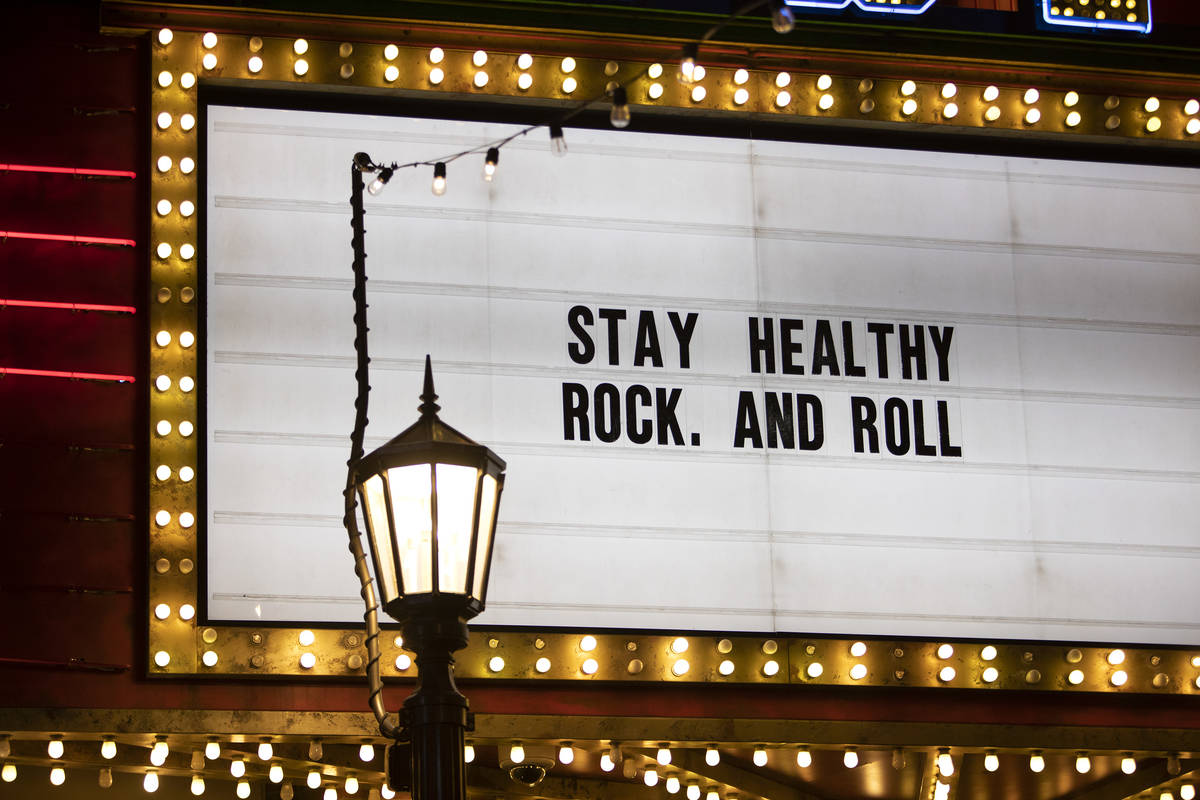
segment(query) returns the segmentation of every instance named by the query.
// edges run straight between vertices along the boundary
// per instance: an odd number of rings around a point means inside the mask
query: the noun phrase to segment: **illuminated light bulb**
[[[302,58],[297,58],[293,66],[294,71],[297,76],[303,76],[308,73],[309,66],[308,62]]]
[[[936,652],[938,658],[944,660],[951,658],[954,653],[954,647],[947,643],[939,646]]]
[[[916,85],[914,81],[910,80],[906,80],[901,84],[900,91],[901,96],[908,97],[912,96],[916,90]]]
[[[1144,110],[1149,113],[1154,113],[1158,111],[1160,107],[1160,102],[1157,97],[1151,96],[1144,101]]]
[[[1195,135],[1200,132],[1200,118],[1192,118],[1187,123],[1185,128],[1187,135]]]
[[[466,744],[464,747],[464,763],[472,763],[475,759],[475,750],[472,744]]]
[[[165,70],[158,73],[157,80],[158,85],[162,88],[166,88],[171,85],[174,79],[171,72]]]
[[[1125,654],[1123,650],[1119,649],[1115,649],[1109,653],[1106,659],[1109,664],[1115,666],[1122,664],[1125,660]]]
[[[206,32],[202,38],[202,44],[205,49],[212,49],[218,44],[218,36],[213,32]]]
[[[817,90],[824,92],[829,90],[832,85],[832,77],[827,74],[823,74],[818,77],[816,84]]]
[[[766,766],[768,760],[768,756],[766,750],[760,746],[755,748],[753,755],[753,762],[755,766],[762,767]]]
[[[178,475],[181,481],[186,482],[190,482],[194,476],[194,471],[190,466],[185,466],[180,468]]]
[[[269,761],[273,758],[273,747],[270,741],[263,740],[265,741],[260,742],[257,749],[257,755],[260,760]]]
[[[744,85],[749,79],[749,73],[745,68],[740,68],[733,74],[733,83],[738,86]]]
[[[473,79],[473,83],[476,88],[483,88],[488,83],[489,77],[487,72],[481,70],[476,72]]]
[[[1040,121],[1041,113],[1038,108],[1031,108],[1026,111],[1024,118],[1025,124],[1032,125]]]
[[[672,642],[670,646],[671,651],[676,654],[681,654],[687,651],[689,647],[689,640],[685,637],[676,637]]]
[[[1045,766],[1044,758],[1041,753],[1037,752],[1031,754],[1029,760],[1029,767],[1032,772],[1036,773],[1040,773],[1044,770]]]
[[[1122,772],[1127,775],[1131,775],[1135,773],[1137,768],[1136,760],[1130,755],[1126,755],[1121,758],[1120,767]]]
[[[160,45],[165,46],[171,43],[173,39],[173,32],[167,28],[163,28],[158,31],[157,39]]]
[[[663,74],[663,67],[661,63],[652,63],[647,69],[647,74],[649,78],[657,80]]]
[[[173,121],[172,115],[165,111],[158,114],[156,118],[156,123],[160,130],[165,130],[169,129]]]
[[[169,243],[161,242],[156,246],[156,254],[161,259],[169,258],[173,251],[172,247]]]
[[[385,783],[380,787],[380,792],[384,800],[392,800],[395,796],[395,792]]]
[[[664,91],[662,84],[656,82],[650,84],[647,90],[647,93],[650,99],[657,100],[663,95]],[[745,91],[744,89],[737,91]]]
[[[196,79],[195,74],[191,72],[183,72],[180,77],[180,86],[184,89],[190,89],[195,85]]]
[[[194,525],[195,519],[193,514],[185,511],[179,515],[179,521],[180,527],[186,529],[190,528]]]
[[[178,385],[181,391],[188,393],[194,389],[194,379],[188,376],[185,376],[180,378]]]
[[[323,793],[323,800],[337,800],[337,792],[335,788],[331,786],[326,787]]]
[[[271,782],[277,784],[282,782],[284,775],[282,767],[278,764],[271,764],[268,774],[268,777]]]
[[[586,635],[580,639],[579,649],[584,652],[590,652],[594,651],[597,645],[597,641],[595,637],[591,635]]]
[[[955,97],[957,93],[957,88],[956,84],[948,82],[949,83],[944,84],[941,90],[941,96],[945,99],[949,100]]]
[[[1179,791],[1181,800],[1193,800],[1196,796],[1196,790],[1194,784],[1183,784],[1179,787]]]
[[[915,99],[909,98],[903,102],[901,109],[902,114],[906,116],[910,116],[916,112],[918,105]]]
[[[823,665],[819,662],[811,662],[806,669],[806,673],[809,678],[819,678],[823,673]]]
[[[314,654],[310,652],[306,652],[301,655],[299,659],[299,663],[302,668],[308,670],[313,668],[316,663],[316,658]]]
[[[217,56],[213,53],[206,53],[202,59],[202,65],[205,70],[213,70],[217,65],[218,61]]]
[[[942,110],[942,114],[945,119],[952,119],[956,117],[958,113],[958,104],[951,102],[946,104]]]
[[[104,767],[99,770],[98,779],[98,784],[100,788],[111,788],[113,781],[112,771],[111,768]]]
[[[990,661],[996,658],[997,654],[997,649],[991,645],[987,645],[981,649],[980,656],[981,660],[986,661]]]
[[[169,171],[172,166],[172,159],[168,156],[159,156],[157,160],[156,165],[159,171],[164,173]]]
[[[823,111],[828,111],[834,106],[834,98],[832,94],[825,93],[821,95],[818,101],[818,108]]]
[[[194,171],[195,163],[193,159],[189,157],[185,157],[180,160],[179,165],[180,171],[184,174],[190,174]]]
[[[691,782],[687,785],[685,793],[687,800],[699,800],[701,793],[700,787],[697,783]]]
[[[308,773],[306,781],[306,785],[311,789],[316,789],[320,787],[321,781],[321,775],[319,771],[315,769],[311,769]]]
[[[493,656],[488,663],[488,669],[492,672],[499,672],[503,670],[505,666],[505,662],[503,658],[499,656]]]
[[[1159,800],[1174,800],[1174,794],[1168,790],[1165,790],[1160,793]]]
[[[220,756],[220,746],[218,741],[211,740],[206,743],[204,753],[205,758],[209,760],[217,760]]]
[[[944,777],[949,777],[953,776],[955,769],[953,758],[948,750],[943,750],[939,752],[937,759],[937,766],[940,774]]]
[[[248,58],[247,67],[250,72],[256,74],[262,70],[263,66],[263,61],[261,57],[255,55]]]
[[[213,668],[218,662],[218,655],[215,651],[207,650],[202,655],[202,662],[206,667]]]
[[[523,762],[525,758],[525,752],[523,746],[519,743],[515,743],[510,746],[509,759],[511,761],[515,764],[519,764]]]
[[[1086,754],[1082,753],[1077,756],[1075,763],[1075,768],[1078,774],[1087,774],[1091,769],[1091,760]]]
[[[167,375],[158,375],[155,380],[155,386],[158,391],[164,392],[170,389],[172,381]]]
[[[736,105],[743,105],[749,100],[749,92],[744,88],[739,88],[734,93],[733,100]]]
[[[706,747],[705,757],[705,761],[708,766],[717,766],[720,762],[720,754],[718,749],[712,746]]]
[[[249,782],[245,780],[239,780],[236,785],[236,796],[241,800],[245,800],[251,795],[251,788]]]
[[[394,65],[388,65],[384,71],[384,79],[388,82],[394,82],[399,77],[399,69]]]
[[[110,737],[106,737],[103,741],[100,750],[101,756],[105,759],[111,759],[115,757],[117,751],[117,747],[114,739]]]
[[[353,775],[348,775],[345,779],[344,787],[346,794],[356,794],[359,788],[359,783],[357,777]]]
[[[994,752],[989,751],[985,754],[984,765],[985,771],[993,773],[999,769],[999,762],[998,755]]]
[[[396,669],[400,671],[404,671],[410,668],[412,663],[411,659],[407,654],[402,654],[396,657],[395,663]]]
[[[858,766],[859,760],[857,752],[852,748],[848,748],[844,751],[843,762],[845,767],[852,769]]]
[[[161,602],[160,604],[156,605],[154,613],[159,620],[165,620],[170,616],[171,610],[170,605]],[[158,749],[158,745],[164,743],[156,743],[152,751],[151,755],[152,759]]]
[[[616,767],[609,753],[605,753],[601,755],[600,764],[602,771],[606,772],[610,772]]]
[[[659,778],[657,768],[650,766],[645,768],[643,776],[643,781],[646,786],[653,787],[657,785]]]
[[[161,216],[165,216],[171,213],[173,207],[170,201],[166,199],[160,199],[156,205],[156,212]]]
[[[1069,127],[1073,128],[1079,125],[1082,119],[1081,114],[1076,111],[1070,111],[1065,118],[1065,124]]]
[[[943,682],[951,682],[956,676],[956,671],[954,667],[946,666],[941,669],[938,674],[939,680]]]
[[[686,659],[677,659],[672,666],[672,673],[677,677],[681,677],[689,671],[690,665]]]
[[[585,674],[590,675],[595,674],[598,670],[598,663],[596,659],[592,658],[587,658],[581,666],[581,671]]]
[[[1114,672],[1110,678],[1110,683],[1115,687],[1121,687],[1127,682],[1128,676],[1126,672],[1122,670],[1118,670]]]
[[[668,746],[661,746],[656,753],[656,759],[657,763],[663,766],[669,766],[672,762],[672,753]]]
[[[296,55],[302,55],[308,52],[309,45],[306,39],[298,38],[293,42],[293,50]]]
[[[791,96],[789,92],[785,91],[780,91],[775,98],[775,103],[778,108],[786,107],[791,101]],[[700,89],[704,87],[696,87],[696,89]],[[693,93],[696,92],[694,88]]]
[[[858,681],[865,677],[868,673],[868,668],[863,664],[859,663],[852,666],[849,672],[851,679]]]
[[[721,800],[718,792],[714,789],[709,789],[706,794],[705,800]]]
[[[16,780],[18,774],[17,765],[10,763],[5,763],[1,769],[0,767],[0,779],[7,783],[10,783]]]
[[[438,47],[432,47],[428,54],[428,59],[431,64],[440,64],[444,58],[444,52],[442,48]]]
[[[775,78],[775,85],[779,88],[785,88],[790,84],[792,79],[790,73],[786,72],[779,72]]]
[[[696,79],[695,75],[696,61],[698,54],[698,46],[694,42],[684,45],[680,63],[680,69],[678,74],[678,78],[681,83],[688,84],[693,83]],[[650,77],[658,77],[653,75]]]
[[[997,669],[993,667],[988,667],[983,671],[982,676],[983,681],[987,683],[991,683],[996,681],[999,675],[999,673]]]
[[[573,763],[574,759],[574,749],[568,744],[564,744],[558,749],[558,753],[557,755],[559,763],[566,765]]]
[[[1194,99],[1189,99],[1184,106],[1184,113],[1189,116],[1197,114],[1200,110],[1200,100]]]
[[[165,740],[160,738],[154,744],[151,750],[150,757],[151,763],[155,766],[162,766],[165,762],[169,754],[169,748]],[[167,616],[171,610],[167,606]]]
[[[301,646],[308,647],[313,645],[315,641],[315,634],[310,630],[301,630],[298,636],[298,641]]]
[[[159,510],[155,516],[155,522],[159,527],[163,527],[169,524],[171,519],[171,516],[169,512],[165,510]]]
[[[153,793],[157,791],[159,787],[159,779],[157,773],[153,771],[147,771],[144,777],[143,784],[144,790],[149,793]]]
[[[47,752],[49,758],[57,760],[63,758],[64,749],[64,745],[61,737],[51,737],[48,743]]]
[[[1075,106],[1079,100],[1079,96],[1077,92],[1073,91],[1069,91],[1065,94],[1063,102],[1064,106],[1070,108]]]
[[[231,761],[230,768],[231,775],[236,778],[240,778],[244,776],[246,771],[244,759],[241,755]]]
[[[984,116],[985,120],[992,122],[998,120],[1001,115],[1001,109],[997,106],[991,106],[986,109]]]
[[[517,65],[520,70],[527,70],[533,65],[533,58],[531,54],[527,53],[523,53],[518,56]]]
[[[535,663],[535,670],[539,673],[543,674],[549,671],[552,665],[550,659],[541,656]]]
[[[560,63],[560,69],[564,74],[568,74],[574,71],[576,67],[576,62],[573,57],[567,56],[562,59]]]
[[[1068,675],[1068,682],[1073,685],[1078,685],[1082,683],[1085,677],[1083,671],[1077,669],[1071,671]]]
[[[364,743],[360,747],[358,755],[360,760],[364,762],[370,762],[374,760],[376,754],[374,746],[368,743]]]
[[[482,50],[476,50],[472,57],[472,63],[477,67],[482,67],[488,62],[488,54]]]
[[[863,657],[867,652],[867,646],[863,641],[853,643],[849,649],[851,656],[858,658]]]
[[[1148,132],[1153,133],[1157,132],[1161,127],[1161,119],[1156,116],[1151,116],[1146,123],[1145,128]]]
[[[170,422],[166,420],[161,420],[156,423],[156,433],[160,436],[166,436],[170,434],[172,429],[172,426]]]
[[[388,61],[392,61],[397,58],[399,51],[398,47],[394,44],[390,43],[384,47],[383,54],[384,59]],[[440,57],[437,61],[441,61]]]
[[[994,85],[989,85],[984,90],[982,96],[984,101],[989,102],[993,102],[999,97],[999,89]]]
[[[691,91],[690,95],[692,102],[702,102],[706,96],[706,89],[702,86],[694,86]],[[786,95],[786,92],[782,92],[781,95]]]
[[[678,793],[681,784],[677,776],[672,775],[667,778],[665,784],[666,791],[671,794]]]
[[[1035,88],[1028,88],[1023,96],[1023,101],[1027,106],[1037,102],[1040,96],[1039,91]]]

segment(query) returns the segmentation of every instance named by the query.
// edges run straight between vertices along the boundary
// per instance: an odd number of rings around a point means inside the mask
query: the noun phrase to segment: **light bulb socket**
[[[434,166],[434,179],[445,179],[447,174],[447,168],[445,162],[437,162]]]
[[[376,166],[369,155],[364,152],[359,152],[354,155],[353,162],[354,166],[361,172],[370,173],[376,171]]]

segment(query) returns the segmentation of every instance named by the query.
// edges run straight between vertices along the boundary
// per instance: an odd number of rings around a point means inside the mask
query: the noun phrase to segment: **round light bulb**
[[[259,56],[255,55],[248,58],[247,67],[251,73],[256,74],[262,70],[263,66],[263,59]]]
[[[217,652],[210,650],[206,650],[202,655],[202,662],[206,667],[213,668],[218,662],[219,658]]]
[[[309,67],[308,62],[302,58],[298,58],[294,63],[293,68],[296,75],[301,76],[307,74]]]
[[[205,744],[204,755],[207,760],[217,760],[220,756],[220,744],[216,741],[210,741]]]
[[[756,747],[753,753],[752,759],[755,766],[762,767],[766,766],[768,759],[767,751],[761,747]]]
[[[985,110],[984,117],[986,121],[993,122],[997,121],[1001,115],[1001,109],[997,106],[990,106]]]
[[[1033,753],[1029,759],[1029,767],[1032,772],[1037,773],[1041,773],[1045,767],[1044,757],[1039,753]]]
[[[687,800],[699,800],[701,793],[699,785],[695,783],[689,783],[686,789],[686,796]]]
[[[167,28],[163,28],[158,31],[157,39],[160,45],[165,46],[171,43],[173,39],[173,32]]]
[[[323,800],[337,800],[337,791],[334,787],[330,786],[326,787],[323,793]]]
[[[0,779],[7,783],[10,783],[16,780],[18,773],[17,766],[12,763],[5,763],[1,769],[0,767]]]
[[[282,782],[284,776],[283,769],[279,764],[272,764],[269,769],[268,777],[271,782],[277,784]]]
[[[595,637],[591,635],[586,635],[581,638],[579,645],[580,650],[584,652],[590,652],[594,651],[597,645],[597,641]]]
[[[160,199],[156,205],[156,212],[161,216],[165,216],[171,213],[173,207],[171,201],[164,199]]]
[[[819,662],[811,662],[806,669],[806,673],[809,678],[819,678],[823,673],[823,665]]]
[[[207,70],[212,70],[217,66],[218,60],[216,55],[210,52],[205,54],[202,59],[202,67]]]
[[[720,762],[720,754],[718,749],[714,747],[707,747],[705,754],[705,761],[708,766],[717,766]]]
[[[179,203],[179,209],[180,215],[186,218],[190,217],[194,214],[195,206],[191,200],[185,200]]]
[[[667,778],[665,784],[666,791],[670,794],[678,793],[680,786],[680,782],[677,776],[672,775]]]
[[[61,738],[55,737],[48,742],[47,751],[49,758],[57,760],[62,758],[64,753],[64,744]]]
[[[1028,88],[1024,94],[1023,100],[1026,105],[1030,105],[1037,102],[1040,96],[1039,91],[1035,88]]]
[[[318,770],[312,769],[307,773],[306,785],[311,789],[316,789],[320,787],[321,783],[321,775]]]
[[[811,766],[812,762],[812,755],[808,748],[800,748],[796,754],[796,762],[798,767],[803,768],[807,768]]]
[[[650,766],[645,768],[643,775],[644,784],[649,787],[657,786],[659,778],[657,768]]]
[[[909,98],[904,101],[901,108],[902,113],[906,116],[910,116],[915,113],[918,107],[916,100]]]
[[[983,681],[987,683],[991,683],[996,681],[999,675],[998,670],[993,667],[988,667],[983,671],[982,676]]]
[[[517,65],[520,70],[527,70],[533,65],[533,58],[531,54],[527,53],[521,53],[517,60]]]
[[[1077,756],[1075,763],[1075,768],[1078,774],[1087,774],[1091,769],[1091,759],[1085,754],[1081,754]]]
[[[853,769],[858,766],[859,758],[856,751],[848,748],[844,753],[843,760],[845,767]]]
[[[574,759],[574,749],[569,745],[561,745],[558,751],[558,759],[559,763],[566,765],[573,763]]]
[[[586,674],[590,675],[595,674],[598,670],[598,663],[596,659],[592,658],[589,658],[585,660],[581,666],[581,670]]]
[[[858,681],[865,677],[868,673],[868,669],[865,664],[857,663],[852,666],[849,672],[851,679]]]
[[[365,743],[360,746],[359,753],[359,759],[364,762],[370,762],[374,760],[375,756],[375,749],[373,745],[368,743]]]
[[[949,100],[956,96],[957,92],[957,86],[953,83],[947,83],[943,85],[941,92],[941,96],[945,99]]]
[[[525,758],[525,752],[523,746],[517,743],[510,746],[509,756],[509,760],[515,764],[519,764],[523,762]]]
[[[399,75],[399,70],[397,66],[393,65],[388,65],[384,71],[384,77],[385,81],[390,82],[396,81]]]
[[[180,467],[179,473],[178,471],[179,479],[183,482],[190,482],[194,476],[194,469],[188,466]]]
[[[1085,676],[1082,670],[1077,669],[1071,671],[1068,675],[1068,682],[1072,685],[1080,685],[1084,680]]]
[[[476,754],[473,745],[469,744],[464,744],[464,763],[472,763],[475,759]]]
[[[444,71],[439,67],[435,67],[430,70],[428,78],[430,83],[433,85],[439,85],[443,82],[445,75]],[[523,78],[529,78],[529,82],[531,85],[532,79],[527,74],[523,74],[518,80],[518,83],[521,84]],[[522,88],[529,88],[527,85]]]
[[[271,743],[267,741],[259,742],[257,753],[259,759],[265,761],[270,761],[273,757],[273,747]]]
[[[195,168],[195,160],[189,157],[185,157],[180,160],[179,165],[180,171],[184,174],[191,174]]]
[[[302,668],[308,670],[313,668],[316,662],[316,658],[314,654],[310,652],[305,652],[300,656],[299,663]]]
[[[1079,125],[1082,119],[1081,114],[1076,111],[1071,111],[1066,115],[1065,124],[1069,127],[1073,128]]]
[[[749,100],[749,92],[744,88],[738,88],[734,93],[733,100],[736,105],[743,105]]]
[[[164,603],[156,604],[154,613],[157,619],[164,620],[170,616],[171,610],[170,606]],[[156,743],[151,754],[152,757],[159,752],[159,744],[163,744],[164,748],[166,743]]]
[[[211,49],[217,45],[218,41],[217,35],[213,32],[206,32],[202,38],[202,44],[204,48]]]
[[[982,95],[983,99],[987,102],[993,102],[999,97],[999,88],[991,84],[990,86],[986,87]]]
[[[389,43],[384,47],[383,54],[385,60],[391,61],[397,58],[399,53],[399,49],[395,44]]]
[[[246,771],[245,764],[243,757],[239,756],[230,762],[230,772],[233,777],[240,778],[244,776]]]
[[[938,674],[939,679],[943,682],[951,682],[956,676],[956,671],[954,667],[946,666],[941,669]]]
[[[984,767],[987,772],[996,772],[999,767],[999,760],[997,754],[993,752],[989,752],[985,754]]]
[[[552,665],[550,659],[541,656],[535,663],[535,670],[539,673],[543,674],[549,671]]]
[[[949,777],[953,776],[955,769],[954,761],[949,751],[939,753],[937,760],[937,766],[940,774],[944,777]]]
[[[190,89],[195,85],[196,79],[195,74],[191,72],[184,72],[180,77],[179,81],[182,89]]]
[[[194,426],[190,421],[184,420],[179,423],[178,428],[180,435],[186,438],[191,436],[194,431]]]
[[[1135,774],[1137,767],[1136,760],[1130,756],[1124,756],[1121,760],[1120,766],[1123,773],[1128,775]]]
[[[245,800],[251,795],[251,788],[249,782],[245,780],[239,780],[236,785],[236,796],[241,800]]]
[[[672,665],[671,672],[677,677],[681,677],[689,671],[690,665],[686,659],[677,659]]]
[[[110,738],[106,738],[102,743],[100,751],[102,757],[106,759],[110,759],[114,758],[117,752],[117,747],[115,741]]]
[[[958,105],[952,102],[945,105],[942,110],[942,114],[945,119],[954,119],[958,113]]]
[[[488,665],[489,670],[494,673],[502,671],[504,669],[505,663],[504,659],[499,656],[494,656],[489,660]]]
[[[718,667],[718,671],[720,675],[725,676],[731,675],[735,670],[735,663],[731,660],[726,659],[721,661]]]
[[[1070,108],[1075,106],[1079,101],[1079,96],[1077,92],[1073,91],[1068,91],[1065,95],[1063,100],[1064,106]]]
[[[157,773],[149,770],[145,775],[143,782],[143,787],[146,792],[151,793],[156,792],[159,787],[159,779]]]
[[[616,767],[611,757],[608,753],[601,754],[600,762],[600,766],[603,772],[610,772]]]
[[[359,783],[357,777],[353,775],[350,775],[345,778],[344,789],[347,794],[357,794],[359,787]]]
[[[916,85],[914,81],[910,80],[906,80],[901,84],[900,93],[903,96],[908,97],[914,94],[916,90]]]

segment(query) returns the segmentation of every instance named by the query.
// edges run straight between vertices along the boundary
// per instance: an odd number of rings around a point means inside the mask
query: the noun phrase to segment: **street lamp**
[[[359,396],[346,491],[347,525],[367,606],[368,638],[378,634],[372,587],[363,567],[353,506],[355,494],[361,502],[374,573],[384,610],[401,624],[405,647],[416,654],[417,682],[414,693],[404,701],[398,730],[381,716],[377,642],[369,644],[371,701],[384,733],[411,741],[411,787],[414,800],[466,800],[464,733],[469,727],[468,702],[454,685],[452,653],[467,646],[467,621],[484,610],[497,512],[504,481],[505,461],[439,419],[430,360],[426,355],[420,419],[402,433],[369,454],[361,456],[366,417],[365,252],[363,242],[363,173],[384,172],[364,154],[356,155],[352,169],[352,203]],[[389,776],[405,772],[389,758]]]

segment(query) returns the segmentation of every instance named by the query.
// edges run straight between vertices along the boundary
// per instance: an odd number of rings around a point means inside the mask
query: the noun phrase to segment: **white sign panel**
[[[497,451],[509,464],[488,607],[479,624],[1180,643],[1200,643],[1200,412],[1200,178],[1194,170],[612,131],[568,131],[569,155],[554,159],[542,129],[505,146],[494,182],[482,181],[482,154],[451,161],[446,195],[430,194],[431,168],[400,170],[381,196],[366,198],[372,385],[368,450],[415,421],[423,357],[430,352],[446,421]],[[356,622],[362,613],[340,518],[355,389],[350,260],[349,163],[358,149],[385,161],[418,161],[477,146],[514,129],[479,123],[210,106],[207,119],[206,380],[208,599],[210,618]]]

